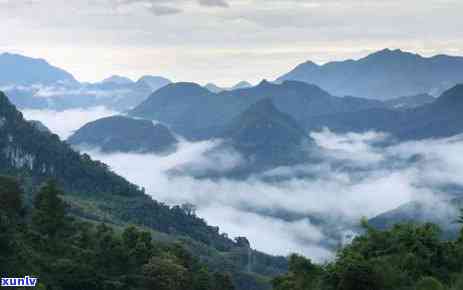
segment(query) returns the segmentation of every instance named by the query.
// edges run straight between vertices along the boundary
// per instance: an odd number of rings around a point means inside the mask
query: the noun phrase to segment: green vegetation
[[[35,196],[32,208],[24,209],[21,200],[23,195],[19,185],[13,178],[0,176],[0,199],[7,201],[0,205],[0,274],[4,277],[19,277],[27,275],[38,277],[41,289],[64,289],[68,290],[87,289],[106,289],[201,290],[235,290],[229,275],[212,271],[180,245],[173,243],[167,244],[154,241],[150,232],[144,231],[132,226],[120,231],[103,223],[95,224],[76,219],[66,214],[66,204],[61,198],[62,191],[52,182],[46,182]]]
[[[448,241],[441,239],[441,231],[436,225],[430,224],[417,225],[411,224],[399,224],[388,230],[381,231],[373,228],[364,222],[365,234],[354,239],[353,243],[338,251],[335,261],[322,265],[316,265],[306,258],[296,255],[290,257],[290,272],[273,280],[274,290],[448,290],[463,290],[463,229],[460,235],[460,239],[453,241]],[[463,211],[459,219],[463,221]]]
[[[59,140],[58,136],[46,132],[42,132],[23,118],[21,113],[11,104],[6,96],[0,92],[0,153],[0,174],[17,177],[24,192],[24,207],[32,208],[37,201],[35,197],[38,187],[51,177],[66,194],[60,197],[66,203],[66,213],[79,221],[86,221],[92,224],[104,223],[113,228],[119,230],[133,224],[149,232],[155,240],[169,244],[180,243],[198,259],[214,271],[229,272],[237,289],[269,289],[271,278],[286,272],[287,262],[284,257],[275,257],[244,248],[221,232],[218,227],[210,226],[187,207],[177,206],[172,207],[154,200],[141,189],[111,171],[109,167],[101,162],[92,160],[90,156],[73,151],[69,145]],[[19,186],[16,183],[3,181],[0,186],[9,187]],[[2,198],[1,207],[17,201]],[[24,218],[30,219],[35,213],[29,211]],[[247,263],[250,251],[253,263]],[[2,219],[0,223],[4,224],[8,221]]]

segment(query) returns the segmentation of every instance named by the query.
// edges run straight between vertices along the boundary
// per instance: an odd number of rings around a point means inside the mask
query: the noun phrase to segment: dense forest
[[[459,290],[463,289],[463,230],[458,240],[452,241],[443,240],[438,226],[431,224],[398,224],[387,230],[380,231],[369,226],[366,222],[362,222],[365,231],[363,235],[356,237],[351,244],[339,250],[334,261],[318,266],[302,256],[293,255],[289,258],[289,273],[273,280],[274,290]],[[456,222],[463,223],[463,210],[461,216]]]
[[[134,224],[151,232],[155,239],[170,244],[180,242],[197,258],[214,270],[231,273],[234,284],[239,289],[269,289],[271,278],[287,271],[287,260],[283,257],[274,257],[251,249],[249,244],[243,244],[230,238],[217,227],[208,225],[205,220],[195,215],[193,205],[169,206],[153,199],[137,186],[130,183],[115,173],[106,165],[101,162],[92,160],[88,155],[75,152],[67,143],[60,141],[57,135],[41,131],[25,120],[20,112],[11,104],[6,96],[0,92],[0,151],[5,154],[0,154],[0,175],[16,176],[24,193],[23,201],[26,207],[31,207],[39,186],[48,179],[53,179],[66,194],[62,198],[66,205],[66,212],[72,217],[94,223],[104,223],[112,227],[122,228]]]
[[[0,254],[0,274],[4,277],[38,277],[38,289],[64,289],[68,290],[79,289],[138,289],[173,290],[189,289],[196,290],[235,290],[229,275],[212,271],[179,244],[154,242],[150,232],[131,226],[124,229],[111,227],[103,223],[94,223],[71,217],[67,212],[67,206],[62,197],[63,193],[53,181],[46,182],[34,197],[33,206],[24,206],[22,189],[15,179],[8,177],[0,177]]]

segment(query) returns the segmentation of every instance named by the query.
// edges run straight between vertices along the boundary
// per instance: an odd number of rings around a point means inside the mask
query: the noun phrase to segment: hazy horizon
[[[152,0],[107,0],[69,1],[64,4],[55,0],[0,0],[0,15],[5,23],[0,30],[5,35],[16,35],[0,42],[0,52],[12,52],[45,59],[54,65],[69,71],[80,81],[98,81],[116,74],[136,79],[144,74],[159,75],[178,81],[191,81],[203,84],[210,82],[223,86],[229,86],[243,80],[255,83],[262,79],[274,79],[300,63],[310,60],[320,63],[353,58],[357,59],[387,47],[416,52],[426,56],[441,54],[463,55],[463,34],[454,28],[463,26],[463,20],[458,13],[463,7],[463,2],[432,0],[425,3],[415,0],[360,1],[270,0],[211,0],[207,1],[179,0],[174,1]]]

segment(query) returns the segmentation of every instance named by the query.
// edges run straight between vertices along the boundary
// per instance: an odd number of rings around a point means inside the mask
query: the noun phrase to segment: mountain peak
[[[12,53],[4,53],[0,55],[0,67],[2,68],[2,72],[0,72],[0,85],[16,85],[47,84],[56,83],[62,81],[77,82],[71,74],[57,67],[51,65],[43,59],[34,58]]]
[[[171,83],[172,82],[168,79],[160,76],[144,75],[137,80],[137,83],[144,83],[149,86],[152,90],[156,90],[165,86]]]
[[[274,105],[270,98],[265,98],[253,104],[237,118],[235,120],[230,127],[228,131],[234,138],[242,141],[249,138],[254,140],[253,143],[257,142],[257,136],[262,136],[261,141],[268,140],[263,143],[264,144],[271,141],[271,143],[278,143],[299,140],[305,135],[303,131],[292,117],[278,110]]]
[[[266,79],[264,79],[256,86],[259,87],[268,87],[274,85]]]
[[[309,140],[303,130],[291,116],[277,110],[270,99],[265,98],[252,105],[232,122],[224,133],[226,139],[230,140],[235,149],[236,149],[245,156],[249,157],[253,164],[258,167],[275,166],[289,164],[302,161],[303,155],[300,150],[300,146],[304,140]]]
[[[368,60],[373,59],[392,58],[409,57],[420,58],[422,57],[418,54],[407,52],[400,49],[393,49],[388,48],[369,54],[367,57],[363,58]]]
[[[252,84],[246,81],[240,81],[231,88],[232,90],[237,89],[247,88],[252,87]]]
[[[418,54],[397,49],[386,48],[368,55],[357,60],[351,60],[331,62],[317,67],[310,62],[301,64],[289,72],[279,77],[276,81],[281,82],[285,80],[299,80],[319,86],[331,94],[337,96],[343,96],[347,95],[380,100],[386,100],[402,96],[410,96],[420,94],[424,92],[432,92],[436,96],[441,93],[443,84],[453,85],[463,82],[463,57],[441,55],[432,57],[424,57]]]
[[[102,83],[112,83],[121,85],[125,85],[134,83],[130,78],[118,75],[113,75],[103,80]]]

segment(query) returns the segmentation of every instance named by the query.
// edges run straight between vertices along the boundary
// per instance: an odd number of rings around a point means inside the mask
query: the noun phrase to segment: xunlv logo
[[[1,286],[4,287],[35,287],[38,281],[38,278],[28,277],[30,276],[26,276],[23,278],[1,278]]]

